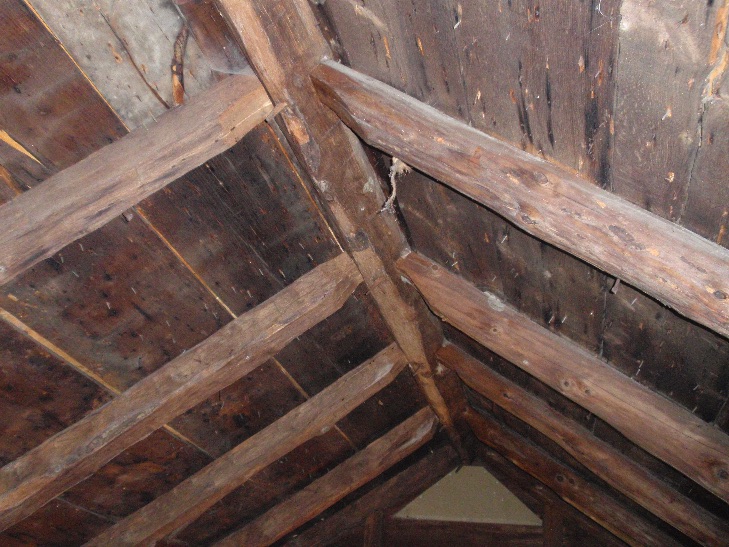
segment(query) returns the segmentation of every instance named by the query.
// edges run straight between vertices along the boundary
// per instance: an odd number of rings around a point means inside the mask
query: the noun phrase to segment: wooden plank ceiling
[[[729,1],[371,0],[253,2],[249,0],[8,0],[0,4],[0,364],[0,539],[3,545],[149,544],[438,545],[450,541],[520,545],[723,544],[729,531],[729,101],[727,91]],[[403,521],[392,516],[409,501],[465,460],[484,465],[544,520],[539,529]],[[182,60],[185,105],[173,99]]]

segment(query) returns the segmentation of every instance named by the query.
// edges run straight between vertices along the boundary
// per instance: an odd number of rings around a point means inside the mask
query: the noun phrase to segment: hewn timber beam
[[[242,528],[234,532],[215,544],[216,547],[235,547],[243,545],[250,547],[262,547],[272,544],[319,514],[358,488],[370,481],[432,439],[437,425],[437,419],[430,408],[425,408],[326,474]]]
[[[398,158],[491,209],[530,234],[582,259],[655,297],[685,316],[725,336],[729,333],[729,251],[679,226],[646,211],[565,170],[478,131],[388,86],[336,63],[326,61],[312,74],[322,99],[366,142]]]
[[[264,89],[254,74],[250,72],[228,78],[183,105],[164,113],[153,125],[138,129],[48,179],[40,185],[18,196],[0,207],[0,285],[58,251],[71,242],[97,229],[140,201],[209,159],[228,149],[265,118],[272,110],[272,105]]]
[[[586,429],[555,410],[543,401],[452,345],[447,345],[437,352],[437,359],[444,365],[455,371],[467,385],[508,412],[530,425],[555,442],[589,470],[624,495],[695,540],[705,545],[719,545],[729,537],[729,525],[693,502],[607,443],[597,438]]]
[[[542,526],[470,522],[431,520],[417,518],[405,518],[391,517],[385,520],[384,544],[398,546],[404,545],[411,546],[435,545],[468,546],[490,545],[495,546],[544,547],[543,539],[544,535]]]
[[[105,405],[93,411],[80,421],[60,432],[23,456],[0,469],[0,531],[17,522],[90,475],[117,455],[171,420],[244,376],[283,348],[288,343],[339,309],[360,283],[361,278],[355,266],[345,253],[308,273],[263,303],[238,318],[198,345],[174,359]]]
[[[392,513],[397,511],[439,480],[454,468],[458,462],[456,452],[448,446],[444,446],[423,458],[383,484],[377,487],[338,512],[313,526],[285,544],[310,547],[334,544],[338,539],[359,526],[363,525],[366,518],[374,512]]]
[[[456,446],[460,448],[461,444],[447,407],[432,378],[433,353],[440,345],[442,336],[416,292],[401,282],[392,263],[408,248],[395,216],[390,213],[379,214],[385,199],[378,183],[378,178],[358,140],[329,109],[322,107],[309,76],[311,71],[324,59],[332,57],[332,51],[320,31],[308,0],[286,0],[272,3],[253,0],[215,0],[218,6],[237,34],[249,60],[275,104],[287,106],[280,113],[290,145],[308,175],[315,184],[338,229],[346,238],[345,244],[353,255],[368,288],[393,336],[407,356],[421,390]]]
[[[401,271],[411,279],[437,315],[478,342],[606,421],[633,442],[686,475],[723,499],[729,502],[729,437],[685,409],[627,377],[578,345],[545,329],[489,293],[483,292],[462,278],[449,272],[425,257],[413,253],[398,262]]]
[[[87,545],[108,546],[149,544],[188,524],[255,474],[307,441],[333,426],[355,408],[393,381],[406,365],[406,358],[399,348],[393,344],[266,428],[257,433],[169,491],[90,541]]]
[[[554,459],[542,449],[538,448],[495,420],[484,416],[470,409],[465,416],[478,439],[498,452],[551,489],[565,501],[627,543],[642,547],[649,546],[664,547],[678,544],[674,539],[636,515],[596,486],[583,478],[570,468]]]

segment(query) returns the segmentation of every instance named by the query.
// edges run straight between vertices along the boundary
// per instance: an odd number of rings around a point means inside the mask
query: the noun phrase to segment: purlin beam
[[[283,348],[286,344],[342,307],[362,280],[350,257],[342,254],[319,266],[252,310],[242,315],[193,348],[174,359],[112,400],[9,464],[0,469],[0,532],[27,516],[90,475],[117,455],[171,420],[247,374]]]
[[[398,158],[494,211],[524,231],[575,256],[647,293],[686,317],[729,338],[729,250],[631,203],[582,179],[566,170],[485,134],[393,88],[332,61],[326,61],[313,71],[313,78],[322,99],[356,133],[369,144]]]
[[[227,78],[181,106],[166,112],[152,125],[136,129],[117,141],[104,147],[0,207],[0,286],[39,262],[49,257],[77,239],[99,228],[142,200],[211,158],[230,148],[271,113],[272,104],[256,76],[249,72]]]
[[[252,436],[170,490],[87,543],[92,546],[149,544],[161,539],[172,532],[186,526],[258,472],[304,443],[331,427],[357,407],[393,381],[406,365],[406,357],[393,343],[376,355],[270,425]]]
[[[668,399],[624,375],[599,358],[576,344],[540,326],[492,294],[485,292],[422,255],[413,253],[398,261],[398,267],[414,283],[434,312],[445,321],[486,347],[610,424],[635,444],[662,460],[726,501],[729,497],[729,436]]]

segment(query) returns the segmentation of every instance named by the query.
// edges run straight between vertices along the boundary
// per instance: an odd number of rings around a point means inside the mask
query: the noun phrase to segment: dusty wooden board
[[[725,184],[726,174],[729,170],[729,135],[725,129],[729,124],[729,82],[725,79],[719,93],[710,97],[704,105],[701,130],[701,146],[698,151],[692,173],[691,183],[688,190],[687,201],[682,221],[686,227],[726,247],[729,246],[729,185]]]
[[[113,522],[91,512],[60,499],[55,499],[35,514],[0,534],[0,542],[10,547],[34,545],[80,545],[113,523]]]
[[[399,184],[398,193],[400,206],[406,220],[413,246],[453,271],[467,277],[478,286],[495,292],[543,326],[576,340],[593,350],[599,350],[604,308],[605,276],[577,259],[572,258],[505,223],[497,216],[465,197],[418,173],[411,173]]]
[[[0,60],[0,127],[49,170],[61,170],[126,133],[122,124],[100,98],[51,35],[34,16],[22,0],[11,0],[1,5]]]
[[[685,2],[674,0],[651,4],[630,0],[622,3],[619,38],[620,48],[615,120],[615,142],[612,186],[615,192],[647,209],[672,220],[680,220],[686,208],[697,151],[701,145],[701,113],[707,79],[713,68],[709,61],[717,16],[722,10],[723,2]],[[713,181],[708,185],[703,185],[703,192],[713,193],[711,188],[718,185]]]
[[[65,0],[61,2],[44,0],[28,0],[76,62],[103,95],[129,129],[147,124],[173,104],[171,69],[174,41],[184,21],[171,2],[160,0],[137,0],[121,2],[113,0]],[[214,80],[211,68],[194,40],[188,41],[184,62],[186,95],[191,96],[205,90]]]
[[[308,194],[308,190],[271,127],[265,124],[256,129],[232,149],[211,160],[140,204],[139,208],[155,227],[230,310],[237,315],[256,305],[311,269],[339,253],[326,224]]]
[[[75,422],[92,409],[102,405],[112,397],[108,392],[73,369],[65,363],[4,323],[0,323],[0,410],[0,467],[25,453],[56,433]]]
[[[126,516],[165,492],[210,462],[210,458],[189,445],[171,436],[162,430],[158,430],[148,437],[134,445],[101,468],[98,472],[65,493],[61,498],[74,505],[85,508],[112,521]]]

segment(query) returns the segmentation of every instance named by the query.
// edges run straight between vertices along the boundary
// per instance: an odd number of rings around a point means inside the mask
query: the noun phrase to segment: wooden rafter
[[[118,141],[103,148],[0,207],[0,263],[0,284],[5,283],[40,261],[51,256],[68,244],[102,226],[140,201],[209,159],[228,149],[265,118],[272,111],[272,105],[256,76],[249,72],[228,78],[184,105],[167,112],[153,125],[135,130]]]
[[[187,410],[244,376],[283,348],[287,343],[339,309],[362,281],[358,271],[347,255],[343,254],[305,275],[268,300],[224,327],[215,334],[173,360],[117,397],[0,470],[0,531],[17,522],[90,475],[121,452]]]
[[[640,517],[608,495],[603,490],[580,476],[570,468],[554,459],[541,449],[533,445],[497,421],[470,410],[466,415],[467,420],[479,440],[492,448],[557,493],[561,498],[617,536],[632,545],[664,547],[678,544],[675,540]]]
[[[465,383],[480,394],[550,438],[588,469],[623,494],[690,537],[703,544],[719,544],[729,536],[729,526],[713,515],[700,507],[626,456],[573,421],[568,419],[541,400],[452,345],[446,345],[437,354],[439,362],[457,372]]]
[[[416,293],[402,283],[394,270],[393,262],[408,247],[394,214],[378,214],[384,201],[375,173],[360,143],[320,101],[310,79],[310,73],[323,59],[332,57],[332,51],[318,27],[315,17],[307,0],[292,0],[271,4],[249,0],[217,0],[217,4],[237,34],[250,62],[274,102],[285,107],[280,113],[289,142],[305,170],[318,189],[348,247],[352,254],[375,301],[395,339],[408,357],[420,387],[456,446],[460,447],[460,441],[445,403],[432,378],[433,353],[439,345],[442,337]]]
[[[423,256],[413,253],[398,262],[399,267],[414,283],[436,314],[475,340],[606,421],[633,442],[725,500],[729,500],[729,437],[685,409],[625,376],[592,353],[538,325],[491,294],[482,292],[473,285]]]
[[[370,481],[432,439],[438,420],[429,408],[425,408],[338,466],[327,474],[313,482],[280,504],[274,507],[244,527],[216,543],[215,547],[234,547],[242,545],[253,547],[270,545],[310,520],[361,486]]]
[[[297,545],[309,547],[332,544],[344,535],[356,528],[363,525],[366,518],[374,512],[391,513],[397,511],[439,480],[454,468],[458,460],[455,451],[446,445],[426,456],[380,486],[374,489],[338,512],[313,526],[287,543],[287,545]]]
[[[480,132],[388,86],[336,63],[326,62],[314,71],[313,76],[323,101],[337,112],[345,123],[368,143],[396,157],[493,210],[523,230],[637,287],[687,317],[725,336],[729,336],[729,256],[728,250],[597,187],[567,171]]]
[[[394,345],[390,345],[375,356],[269,426],[257,433],[166,493],[93,539],[87,545],[135,545],[153,542],[188,524],[259,471],[328,428],[333,426],[355,408],[393,381],[406,365],[406,356]]]

